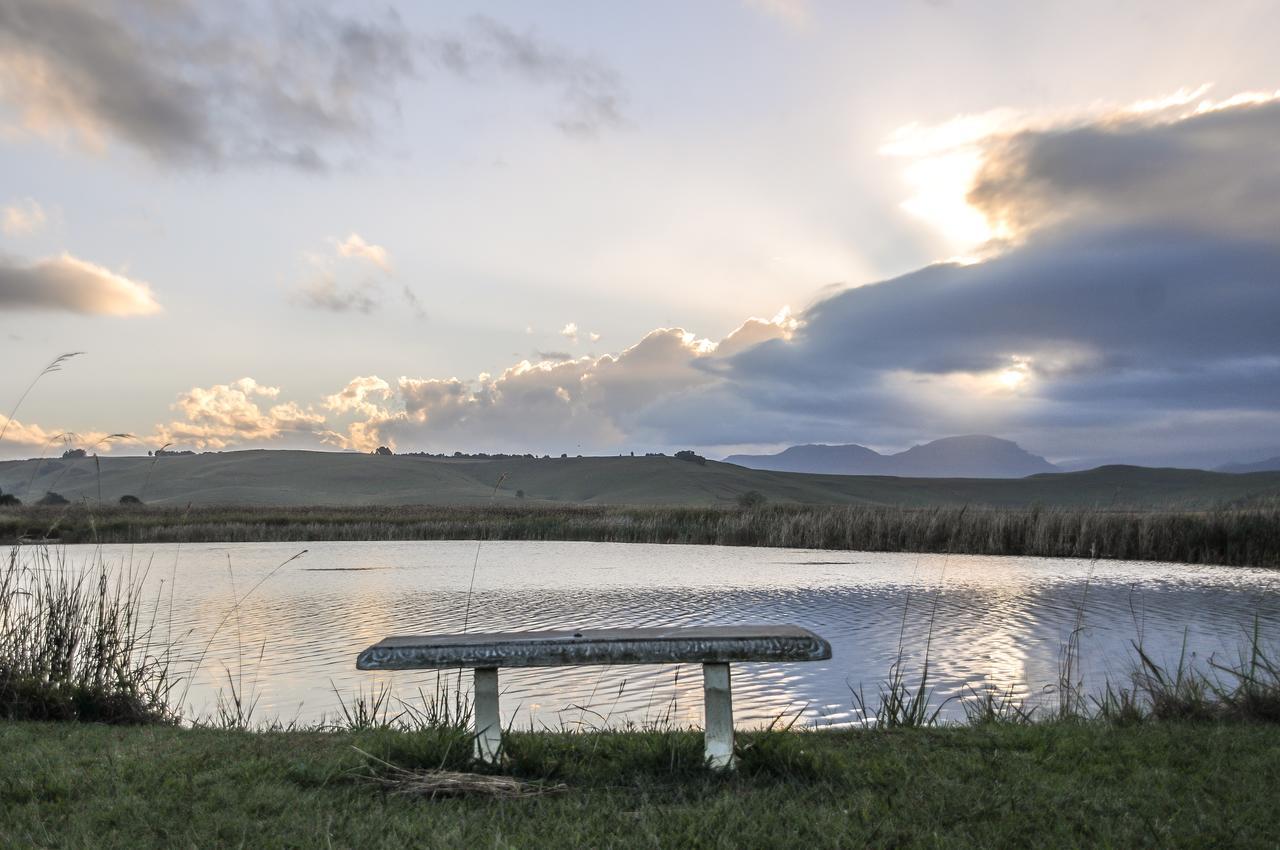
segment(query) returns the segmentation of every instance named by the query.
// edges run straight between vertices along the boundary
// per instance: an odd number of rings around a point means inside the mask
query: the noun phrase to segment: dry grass
[[[441,769],[405,769],[353,747],[370,761],[368,772],[353,774],[361,781],[371,783],[396,796],[415,797],[431,799],[457,797],[469,797],[507,799],[534,797],[567,791],[568,787],[562,783],[549,783],[525,781],[509,776],[463,772]]]

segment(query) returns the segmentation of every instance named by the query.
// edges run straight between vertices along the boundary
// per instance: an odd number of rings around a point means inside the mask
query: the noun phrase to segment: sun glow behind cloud
[[[968,204],[966,197],[982,161],[979,152],[972,150],[961,150],[918,160],[904,170],[903,177],[914,194],[900,204],[901,208],[935,228],[960,255],[961,261],[967,258],[967,253],[995,238],[997,234],[983,214]]]
[[[1011,365],[994,373],[991,379],[996,387],[1003,390],[1014,391],[1026,389],[1029,385],[1032,374],[1031,362],[1029,358],[1014,356]]]
[[[1246,91],[1217,100],[1208,97],[1212,82],[1191,88],[1183,87],[1171,93],[1129,103],[1098,102],[1068,109],[1028,111],[1001,108],[979,113],[958,115],[937,124],[909,123],[892,132],[878,149],[881,155],[906,161],[901,174],[910,194],[899,206],[938,233],[950,254],[946,260],[966,264],[980,261],[1021,240],[1025,235],[1017,223],[975,205],[970,195],[993,151],[1003,142],[1023,132],[1066,131],[1089,123],[1103,128],[1109,125],[1153,126],[1174,123],[1196,116],[1243,106],[1257,106],[1280,99],[1280,91]]]
[[[973,252],[999,236],[982,212],[969,204],[967,198],[983,161],[983,146],[986,141],[1017,123],[1020,115],[1015,110],[1000,109],[978,114],[962,115],[932,126],[916,122],[900,127],[889,136],[878,150],[882,155],[909,161],[901,174],[911,193],[900,205],[902,209],[929,225],[939,233],[960,262],[974,262]]]

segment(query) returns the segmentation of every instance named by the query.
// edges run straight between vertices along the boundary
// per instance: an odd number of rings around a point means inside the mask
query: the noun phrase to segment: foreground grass
[[[526,506],[242,507],[159,508],[83,505],[59,508],[24,507],[0,509],[0,541],[52,539],[67,543],[251,542],[256,541],[492,539],[709,544],[799,548],[1060,557],[1084,557],[1280,567],[1280,506],[1194,511],[1120,511],[1093,509],[908,508],[837,505],[769,505],[752,509],[701,507]]]
[[[198,729],[0,722],[0,846],[116,847],[237,846],[274,847],[611,847],[782,847],[1275,846],[1280,822],[1273,792],[1280,780],[1280,728],[1274,725],[1161,723],[1122,727],[1091,723],[869,731],[741,734],[742,766],[735,776],[719,777],[699,767],[701,740],[696,733],[511,734],[512,773],[564,781],[565,793],[522,800],[404,798],[388,794],[354,778],[369,763],[352,746],[401,765],[434,767],[451,760],[450,742],[432,734],[387,731],[250,733]]]

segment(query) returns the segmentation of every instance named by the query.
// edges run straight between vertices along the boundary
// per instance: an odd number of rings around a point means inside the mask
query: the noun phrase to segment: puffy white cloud
[[[337,251],[340,256],[350,258],[360,258],[368,261],[386,272],[390,273],[391,267],[388,252],[383,246],[369,243],[356,233],[352,232],[347,238],[337,244]]]
[[[81,432],[48,428],[34,422],[11,419],[0,413],[0,457],[43,457],[58,453],[64,448],[82,448],[94,453],[110,453],[114,447],[121,445],[137,445],[136,439],[131,435],[94,430]]]
[[[154,298],[149,286],[68,254],[27,263],[0,256],[0,307],[17,310],[58,310],[86,314],[118,316],[146,315],[159,312],[161,308]]]
[[[392,399],[387,397],[388,382],[373,376],[354,379],[336,398],[332,408],[360,412],[367,417],[349,426],[347,435],[331,441],[363,450],[381,444],[441,450],[462,445],[512,451],[551,451],[558,448],[607,449],[624,444],[641,425],[647,409],[667,398],[722,382],[715,369],[722,347],[727,356],[762,341],[787,338],[798,325],[785,310],[775,320],[751,319],[718,344],[680,329],[657,329],[617,355],[573,358],[564,353],[537,362],[521,361],[495,376],[482,375],[473,382],[452,378],[398,378]],[[378,403],[360,407],[366,387],[379,394]]]
[[[715,352],[719,358],[728,358],[758,344],[776,339],[789,339],[801,325],[800,321],[794,317],[789,306],[784,306],[772,319],[750,318],[718,344]]]
[[[0,430],[4,435],[4,447],[10,454],[15,445],[34,452],[41,452],[58,440],[63,437],[65,432],[47,429],[37,424],[29,422],[24,423],[16,419],[11,419],[0,413]]]
[[[344,389],[325,398],[324,407],[337,413],[357,412],[368,417],[386,416],[385,410],[376,402],[384,402],[393,396],[394,392],[386,381],[376,376],[354,377]]]
[[[0,230],[7,235],[16,236],[26,235],[42,229],[48,219],[43,207],[33,199],[26,198],[5,206],[0,212]]]
[[[592,342],[598,342],[601,338],[600,334],[593,331],[584,333],[579,327],[576,322],[567,322],[558,333],[572,343],[576,345],[584,335]],[[530,327],[527,332],[533,332]]]
[[[325,417],[309,408],[303,408],[291,401],[272,405],[264,410],[258,399],[276,399],[280,394],[280,388],[258,384],[254,379],[246,377],[230,383],[205,388],[197,387],[180,394],[173,407],[185,417],[157,427],[153,441],[203,449],[219,449],[236,446],[274,441],[289,436],[304,435],[323,436]]]

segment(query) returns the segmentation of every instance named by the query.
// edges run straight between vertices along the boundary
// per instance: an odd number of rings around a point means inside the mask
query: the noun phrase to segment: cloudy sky
[[[1280,453],[1280,72],[1274,56],[1280,5],[1270,2],[911,2],[884,4],[759,0],[617,4],[545,2],[332,5],[161,0],[0,0],[0,418],[55,356],[83,351],[37,383],[6,427],[0,457],[33,456],[76,445],[132,454],[167,443],[196,450],[259,447],[608,453],[693,447],[712,455],[805,442],[856,442],[889,451],[953,433],[996,433],[1059,462],[1217,463]]]

